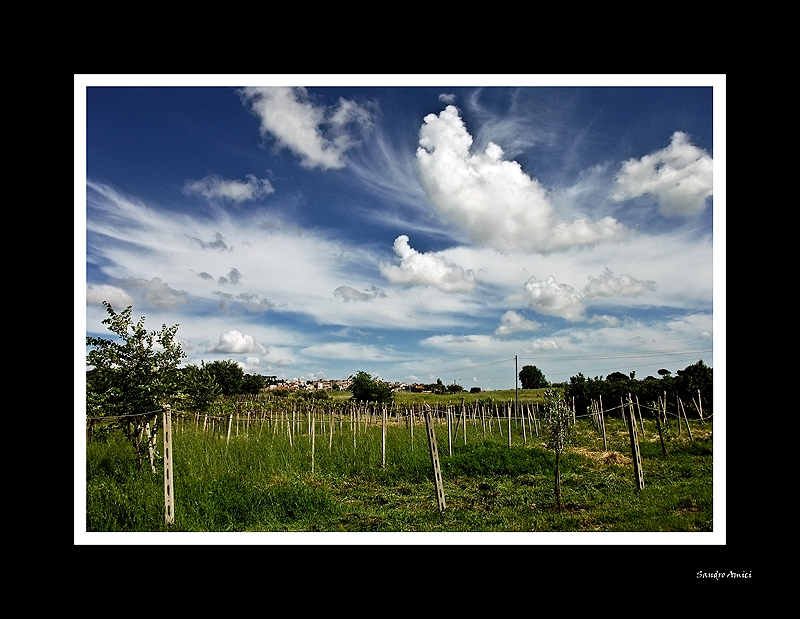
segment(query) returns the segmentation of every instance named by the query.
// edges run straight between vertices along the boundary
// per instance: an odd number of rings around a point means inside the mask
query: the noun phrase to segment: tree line
[[[156,331],[146,331],[143,317],[134,325],[131,305],[118,314],[108,302],[103,302],[109,317],[102,321],[117,338],[113,339],[87,337],[87,411],[87,418],[113,417],[137,449],[140,465],[149,440],[156,434],[159,408],[164,403],[178,404],[187,411],[203,413],[221,396],[258,393],[267,386],[265,377],[246,373],[236,362],[229,360],[178,367],[185,353],[175,338],[179,324]],[[712,370],[701,360],[672,376],[668,370],[659,370],[660,380],[650,376],[637,382],[633,371],[628,376],[617,371],[605,377],[587,378],[580,373],[561,386],[567,401],[574,401],[576,412],[583,414],[591,402],[602,396],[609,403],[631,395],[646,403],[655,402],[666,392],[669,397],[679,396],[687,406],[698,394],[702,399],[702,407],[712,409]],[[393,400],[392,387],[362,370],[352,377],[351,392],[353,401],[387,403]],[[537,366],[524,366],[519,375],[524,390],[551,387],[543,373]],[[445,388],[440,379],[434,384],[425,386],[438,393],[456,393],[464,389],[455,383]]]

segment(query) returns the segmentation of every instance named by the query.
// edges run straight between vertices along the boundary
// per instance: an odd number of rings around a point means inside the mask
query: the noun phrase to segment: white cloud
[[[611,316],[607,315],[596,315],[589,319],[588,322],[590,324],[599,324],[606,327],[616,327],[620,325],[621,321],[616,317]]]
[[[545,281],[537,281],[535,277],[531,277],[523,286],[528,295],[527,299],[530,307],[543,314],[559,317],[571,321],[580,321],[584,319],[584,304],[582,295],[567,284],[558,284],[553,276],[549,276]]]
[[[533,341],[530,345],[523,349],[523,352],[528,353],[544,351],[558,350],[560,347],[556,341],[552,340],[544,340],[538,339]]]
[[[314,105],[304,88],[264,87],[248,87],[240,91],[243,102],[248,103],[261,121],[260,129],[262,136],[269,134],[274,137],[279,147],[286,147],[301,158],[301,165],[306,167],[341,168],[345,166],[343,155],[356,142],[348,133],[348,126],[354,123],[366,127],[370,122],[367,109],[352,101],[340,99],[337,108],[327,108]]]
[[[585,287],[583,293],[588,296],[600,296],[604,297],[619,296],[628,297],[637,296],[647,291],[653,291],[656,289],[655,282],[650,280],[640,280],[627,275],[615,276],[612,270],[606,267],[602,275],[598,277],[589,276],[590,282]]]
[[[515,311],[507,311],[501,318],[500,326],[494,331],[494,335],[502,337],[521,332],[534,331],[541,327],[540,323],[526,319]]]
[[[621,239],[627,236],[625,228],[610,216],[594,223],[583,217],[570,222],[559,220],[549,200],[547,191],[539,182],[525,174],[517,162],[504,160],[502,147],[490,141],[483,153],[469,153],[473,141],[455,107],[448,106],[439,115],[431,114],[425,117],[425,123],[421,128],[417,160],[422,184],[431,202],[440,215],[467,233],[474,244],[493,247],[501,251],[520,249],[545,253],[567,249],[571,247]]]
[[[93,285],[89,284],[86,290],[86,300],[87,304],[95,304],[100,305],[103,301],[107,301],[117,311],[125,308],[130,305],[133,305],[133,299],[127,292],[120,288],[115,286],[103,284]]]
[[[268,353],[268,348],[259,343],[252,335],[244,334],[238,330],[232,329],[220,335],[218,344],[208,347],[208,352],[231,354],[251,354],[264,355]]]
[[[707,198],[713,195],[713,160],[705,151],[691,144],[687,135],[682,132],[675,132],[672,136],[670,145],[664,149],[645,156],[638,160],[630,159],[623,164],[616,180],[616,189],[612,195],[613,199],[620,201],[648,194],[653,195],[658,202],[662,214],[670,216],[698,216],[705,210]]]
[[[133,278],[126,281],[127,286],[134,290],[147,302],[160,309],[175,309],[187,303],[189,294],[186,291],[174,289],[157,276],[149,280],[138,278]]]
[[[247,181],[235,180],[226,180],[215,174],[210,174],[202,179],[188,182],[184,185],[183,192],[188,195],[196,194],[210,200],[219,199],[237,204],[247,201],[258,199],[275,192],[274,188],[268,180],[256,178],[252,173],[247,175]]]
[[[391,283],[421,286],[433,286],[445,292],[454,292],[467,293],[473,289],[475,282],[475,277],[472,270],[465,270],[456,264],[448,263],[442,256],[431,253],[426,254],[418,252],[410,247],[408,235],[400,235],[395,241],[393,245],[395,253],[401,260],[400,266],[391,265],[386,263],[380,263],[380,272]]]

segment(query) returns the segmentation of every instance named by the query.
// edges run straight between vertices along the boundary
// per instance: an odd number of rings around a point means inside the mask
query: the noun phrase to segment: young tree
[[[559,510],[561,509],[561,486],[560,463],[561,455],[571,441],[572,435],[572,412],[559,390],[549,389],[545,391],[544,412],[543,416],[546,429],[546,443],[548,448],[555,452],[555,465],[554,488],[557,505]]]
[[[531,365],[524,365],[519,374],[519,376],[523,389],[534,389],[545,388],[550,386],[543,373],[538,367]]]
[[[132,306],[117,314],[109,303],[104,301],[109,317],[102,321],[117,339],[86,337],[86,346],[93,348],[87,354],[87,366],[92,368],[87,374],[87,412],[93,416],[114,416],[119,418],[119,425],[136,449],[139,469],[142,465],[145,451],[153,452],[149,439],[155,435],[160,414],[160,405],[178,391],[178,365],[185,354],[175,337],[179,325],[163,326],[160,331],[147,332],[144,316],[134,325],[131,316]]]

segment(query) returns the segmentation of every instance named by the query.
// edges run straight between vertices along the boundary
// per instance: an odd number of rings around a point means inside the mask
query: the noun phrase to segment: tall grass
[[[312,440],[307,417],[298,412],[290,439],[291,415],[276,421],[240,421],[238,437],[234,429],[228,441],[226,424],[211,432],[191,419],[173,422],[173,447],[175,522],[171,528],[164,524],[163,487],[160,473],[137,472],[135,454],[123,437],[113,434],[87,444],[87,531],[700,531],[713,530],[712,446],[711,423],[693,428],[694,440],[673,431],[665,437],[669,454],[663,455],[654,421],[645,420],[646,437],[640,437],[646,489],[637,492],[634,481],[627,428],[619,419],[607,419],[608,451],[603,450],[603,438],[586,418],[577,422],[575,443],[562,457],[562,493],[564,509],[556,510],[553,489],[554,456],[529,427],[513,426],[512,447],[507,446],[507,419],[486,424],[479,418],[468,420],[466,446],[463,439],[464,425],[453,420],[452,456],[445,418],[437,419],[435,425],[448,509],[438,513],[424,423],[417,417],[413,433],[406,422],[387,424],[384,464],[380,417],[372,417],[372,424],[336,415],[331,436],[330,415],[315,411],[312,472]]]

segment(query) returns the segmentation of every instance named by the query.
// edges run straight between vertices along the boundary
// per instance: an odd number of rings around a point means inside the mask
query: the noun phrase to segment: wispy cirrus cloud
[[[364,292],[361,292],[349,286],[338,286],[334,291],[334,296],[341,299],[346,302],[353,301],[369,301],[381,297],[385,297],[386,295],[384,291],[374,286]]]
[[[316,105],[310,98],[305,88],[265,87],[248,87],[239,91],[242,100],[261,119],[260,134],[274,138],[278,147],[287,148],[299,157],[302,166],[312,168],[335,169],[345,167],[344,153],[357,142],[350,128],[368,127],[371,123],[369,110],[356,102],[340,98],[335,108]]]

